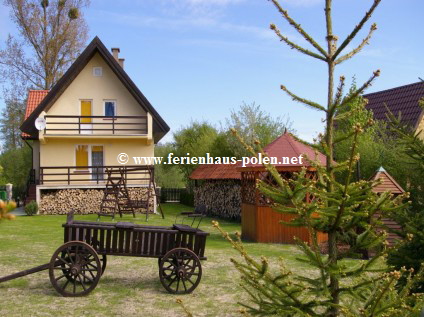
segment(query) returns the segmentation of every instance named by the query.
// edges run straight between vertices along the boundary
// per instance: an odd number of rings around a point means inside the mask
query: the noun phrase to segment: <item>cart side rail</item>
[[[73,222],[64,224],[64,242],[73,241],[80,241],[85,242],[92,246],[98,254],[127,256],[150,257],[160,258],[171,249],[179,247],[192,250],[200,259],[205,260],[204,253],[207,233],[198,229],[192,232],[185,232],[167,227],[144,226],[136,225],[128,227],[120,227],[116,224],[95,223],[79,221],[80,222],[73,221]]]

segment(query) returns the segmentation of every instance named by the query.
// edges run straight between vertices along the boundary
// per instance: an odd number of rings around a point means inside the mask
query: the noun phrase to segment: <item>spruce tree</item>
[[[369,120],[363,124],[354,124],[349,133],[339,138],[334,138],[334,127],[336,122],[353,114],[350,110],[340,113],[339,109],[364,92],[381,73],[377,69],[365,83],[349,94],[344,94],[345,77],[340,77],[339,86],[335,87],[334,71],[336,66],[357,54],[369,41],[377,25],[372,24],[366,37],[351,51],[343,53],[364,26],[382,0],[374,0],[370,8],[348,36],[338,46],[338,37],[333,33],[332,20],[332,0],[325,0],[326,48],[313,39],[280,5],[277,0],[270,0],[281,15],[314,49],[307,49],[298,45],[282,34],[273,23],[270,27],[280,40],[301,53],[326,63],[328,71],[328,97],[325,105],[300,97],[282,85],[281,89],[296,101],[300,102],[325,114],[325,133],[319,138],[320,146],[326,157],[326,166],[321,166],[312,157],[308,158],[316,170],[316,177],[310,178],[304,169],[288,180],[281,177],[272,165],[265,166],[274,178],[274,185],[261,180],[257,185],[259,190],[273,201],[272,208],[279,212],[297,215],[290,225],[308,227],[313,241],[311,245],[298,240],[297,245],[306,257],[306,262],[316,269],[316,276],[305,276],[293,273],[282,264],[277,272],[269,269],[269,261],[264,257],[259,262],[248,255],[239,238],[235,241],[225,232],[221,232],[241,254],[244,261],[232,260],[241,274],[244,288],[251,297],[252,303],[242,303],[248,312],[255,315],[302,316],[403,316],[418,314],[423,304],[422,297],[411,294],[412,270],[408,271],[406,284],[398,293],[393,287],[405,271],[381,272],[385,268],[380,259],[386,256],[386,233],[378,229],[382,225],[379,219],[388,213],[402,210],[405,206],[404,200],[407,194],[395,198],[388,192],[378,195],[371,190],[379,183],[372,181],[353,181],[353,171],[359,156],[357,149],[358,137],[373,121]],[[335,144],[351,138],[348,160],[341,162],[333,161]],[[364,249],[372,249],[375,254],[369,261],[359,261],[353,267],[345,264],[344,258],[359,257]],[[328,233],[328,256],[322,256],[317,240],[317,232]],[[339,250],[338,245],[347,241],[350,246],[346,251]],[[240,138],[241,142],[254,154],[253,149]],[[312,202],[306,203],[307,195],[313,196]],[[414,278],[422,276],[421,270]],[[343,175],[341,181],[336,175]],[[213,224],[220,230],[218,223]]]

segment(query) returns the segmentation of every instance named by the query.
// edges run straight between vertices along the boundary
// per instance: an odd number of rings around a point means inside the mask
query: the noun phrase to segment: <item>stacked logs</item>
[[[240,180],[207,180],[197,187],[195,188],[194,192],[195,206],[203,204],[207,206],[207,211],[208,215],[223,218],[241,220],[241,187]]]
[[[78,214],[91,214],[100,212],[100,207],[104,194],[104,189],[60,189],[57,190],[41,193],[41,197],[39,207],[39,214],[66,214],[73,209]],[[129,195],[131,200],[142,200],[146,199],[148,188],[128,188]],[[151,195],[149,203],[150,207],[149,210],[152,211],[154,203],[154,196]],[[135,210],[139,212],[141,210]]]

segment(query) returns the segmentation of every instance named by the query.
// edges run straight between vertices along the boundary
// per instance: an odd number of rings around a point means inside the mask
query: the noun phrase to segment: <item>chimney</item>
[[[111,50],[112,54],[115,59],[115,60],[119,62],[119,55],[120,49],[118,48],[111,48]]]
[[[119,61],[120,66],[124,69],[124,63],[125,59],[123,58],[119,58],[118,63]]]

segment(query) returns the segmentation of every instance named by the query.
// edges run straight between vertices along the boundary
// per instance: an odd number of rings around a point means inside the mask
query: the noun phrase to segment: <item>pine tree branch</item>
[[[297,23],[289,16],[288,11],[283,9],[280,5],[277,0],[271,0],[274,5],[281,14],[285,20],[297,30],[302,36],[326,58],[328,57],[327,52],[302,28],[300,24]]]
[[[274,31],[276,35],[280,38],[280,41],[284,42],[292,48],[297,50],[300,52],[310,56],[321,60],[326,61],[326,58],[320,55],[302,47],[291,41],[286,36],[282,35],[279,29],[273,24],[270,24],[270,29]]]
[[[335,61],[335,64],[339,64],[345,61],[346,60],[351,58],[362,50],[365,45],[369,44],[369,41],[374,31],[377,30],[377,26],[374,22],[371,27],[369,32],[366,38],[354,49],[348,53],[342,56]]]
[[[335,106],[339,104],[340,104],[343,95],[343,91],[345,84],[345,78],[344,76],[340,76],[340,80],[339,85],[337,88],[337,92],[336,92],[334,104]]]
[[[366,13],[365,15],[360,22],[347,37],[336,51],[331,57],[333,61],[336,60],[337,57],[344,49],[355,37],[357,33],[361,30],[364,25],[370,18],[377,7],[381,1],[382,0],[374,0],[374,2],[370,9]]]
[[[300,97],[296,95],[290,91],[283,85],[281,85],[280,88],[290,96],[295,101],[300,102],[306,105],[321,111],[327,112],[327,111],[324,107],[319,104],[314,102]]]
[[[351,94],[345,97],[341,103],[341,106],[346,104],[350,102],[360,95],[368,88],[371,86],[373,81],[379,76],[380,76],[380,70],[375,70],[377,71],[374,71],[372,76],[358,89]]]

